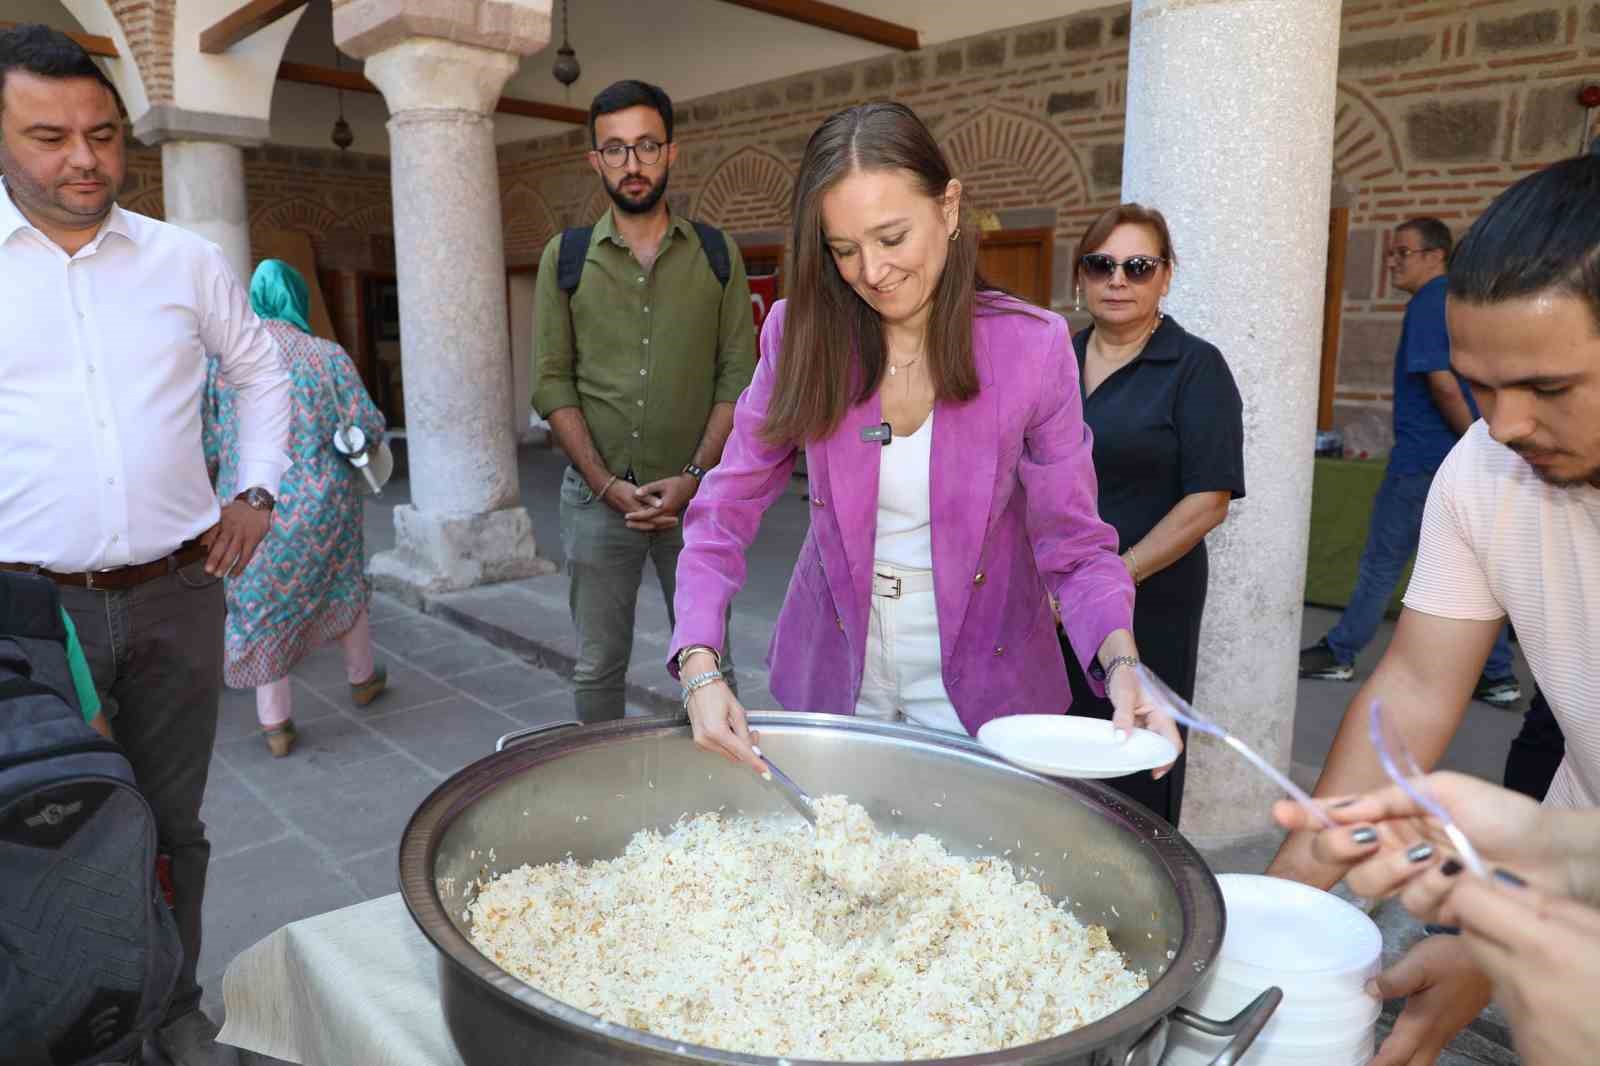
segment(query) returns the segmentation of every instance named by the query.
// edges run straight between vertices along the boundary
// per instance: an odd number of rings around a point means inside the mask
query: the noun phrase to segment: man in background
[[[1479,416],[1473,401],[1451,368],[1449,335],[1446,326],[1446,267],[1452,247],[1452,233],[1441,220],[1425,216],[1398,226],[1386,257],[1392,285],[1410,296],[1395,357],[1393,415],[1395,442],[1373,507],[1354,591],[1337,624],[1320,640],[1300,653],[1301,678],[1352,681],[1356,659],[1373,637],[1408,562],[1417,550],[1425,502],[1436,471],[1458,439]],[[1511,707],[1521,698],[1507,632],[1501,631],[1472,696],[1498,707]]]
[[[597,94],[590,108],[591,164],[613,204],[593,227],[570,230],[553,238],[543,253],[537,280],[533,403],[570,461],[561,487],[560,512],[572,616],[579,642],[574,684],[578,718],[587,723],[623,718],[638,592],[646,560],[653,562],[671,620],[677,560],[684,543],[679,519],[707,470],[718,462],[732,426],[735,401],[752,379],[755,341],[745,269],[737,248],[720,231],[673,214],[664,196],[675,155],[672,102],[661,88],[638,81],[620,81]],[[719,665],[731,681],[732,664],[724,647]]]

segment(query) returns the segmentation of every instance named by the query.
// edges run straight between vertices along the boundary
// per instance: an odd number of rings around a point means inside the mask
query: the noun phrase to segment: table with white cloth
[[[234,958],[223,979],[227,1022],[219,1038],[226,1044],[305,1066],[464,1066],[448,1031],[440,1002],[437,951],[418,930],[398,893],[288,924]],[[1514,1053],[1469,1031],[1456,1035],[1435,1066],[1515,1066]]]
[[[462,1066],[441,1009],[437,967],[439,956],[414,923],[400,895],[396,893],[286,925],[242,953],[228,966],[222,983],[227,1019],[219,1040],[237,1047],[307,1066]]]

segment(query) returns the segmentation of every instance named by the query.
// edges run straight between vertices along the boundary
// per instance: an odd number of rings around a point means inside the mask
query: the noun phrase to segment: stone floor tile
[[[348,767],[339,779],[336,792],[302,792],[281,796],[281,816],[297,830],[326,850],[337,864],[347,857],[364,854],[375,849],[396,844],[409,817],[441,780],[443,775],[419,764],[415,759],[398,752]]]
[[[511,662],[513,658],[505,652],[484,640],[465,640],[444,645],[413,654],[408,658],[409,666],[438,678],[446,679],[472,671]]]
[[[321,791],[330,799],[337,796],[340,783],[350,767],[364,761],[392,754],[396,750],[379,735],[372,733],[351,717],[337,714],[303,725],[298,730],[298,741],[290,756],[274,759],[260,738],[251,736],[217,745],[216,755],[251,787],[270,797]]]
[[[413,612],[405,615],[397,615],[372,624],[373,642],[392,655],[407,656],[444,644],[458,642],[463,639],[460,630],[446,623]]]
[[[209,869],[204,910],[204,932],[199,973],[220,973],[237,954],[288,922],[358,902],[362,896],[313,845],[299,837],[291,837],[222,858],[213,858]]]
[[[461,674],[449,679],[449,685],[492,707],[502,708],[530,699],[559,694],[570,704],[570,683],[558,674],[517,661],[511,661],[504,664]]]
[[[441,773],[451,774],[470,763],[493,753],[496,739],[518,727],[516,721],[497,711],[486,708],[463,696],[455,696],[441,701],[372,719],[370,725],[393,744]]]
[[[239,775],[220,762],[214,761],[209,771],[202,813],[214,860],[290,835],[291,827],[279,815],[275,804],[263,801],[257,790],[247,787]]]

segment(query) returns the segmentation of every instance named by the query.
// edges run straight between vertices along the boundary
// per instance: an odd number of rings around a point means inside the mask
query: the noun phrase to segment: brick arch
[[[980,210],[1004,206],[1007,198],[1020,198],[1032,204],[1072,206],[1087,198],[1087,183],[1081,166],[1067,139],[1056,129],[1032,116],[991,106],[953,126],[940,139],[956,177],[962,181],[967,202]]]
[[[611,205],[611,200],[605,189],[597,184],[583,203],[578,215],[571,220],[570,225],[580,226],[593,224]]]
[[[161,186],[152,186],[141,190],[128,198],[119,198],[118,203],[124,210],[164,221],[164,193]]]
[[[173,77],[173,49],[176,0],[102,0],[120,26],[127,41],[143,84],[147,100],[151,105],[168,104],[174,100]]]
[[[270,230],[290,230],[306,232],[314,238],[320,237],[340,225],[340,220],[334,211],[326,205],[301,197],[296,197],[276,203],[257,212],[251,220],[251,232]]]
[[[1354,185],[1403,172],[1405,168],[1399,142],[1386,116],[1369,100],[1352,87],[1341,83],[1337,89],[1333,158],[1334,171],[1338,178]]]
[[[346,216],[342,224],[346,228],[364,235],[383,234],[394,234],[394,224],[392,203],[372,203],[357,209]]]
[[[507,260],[514,263],[536,262],[546,244],[559,228],[556,221],[543,196],[527,182],[517,180],[508,185],[502,195],[502,226],[504,234]]]
[[[696,218],[720,227],[741,230],[785,227],[795,179],[790,168],[775,156],[756,147],[745,147],[722,161],[702,187],[691,214]]]

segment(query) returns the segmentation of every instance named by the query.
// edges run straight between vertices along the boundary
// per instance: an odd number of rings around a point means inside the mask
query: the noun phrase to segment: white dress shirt
[[[95,570],[158,560],[215,524],[220,512],[203,457],[201,407],[208,351],[219,354],[222,372],[238,391],[241,488],[259,486],[275,494],[290,460],[287,454],[292,392],[280,351],[249,306],[248,295],[216,246],[183,229],[114,207],[94,239],[71,257],[23,217],[0,179],[0,497],[0,562],[36,564],[60,572]]]

